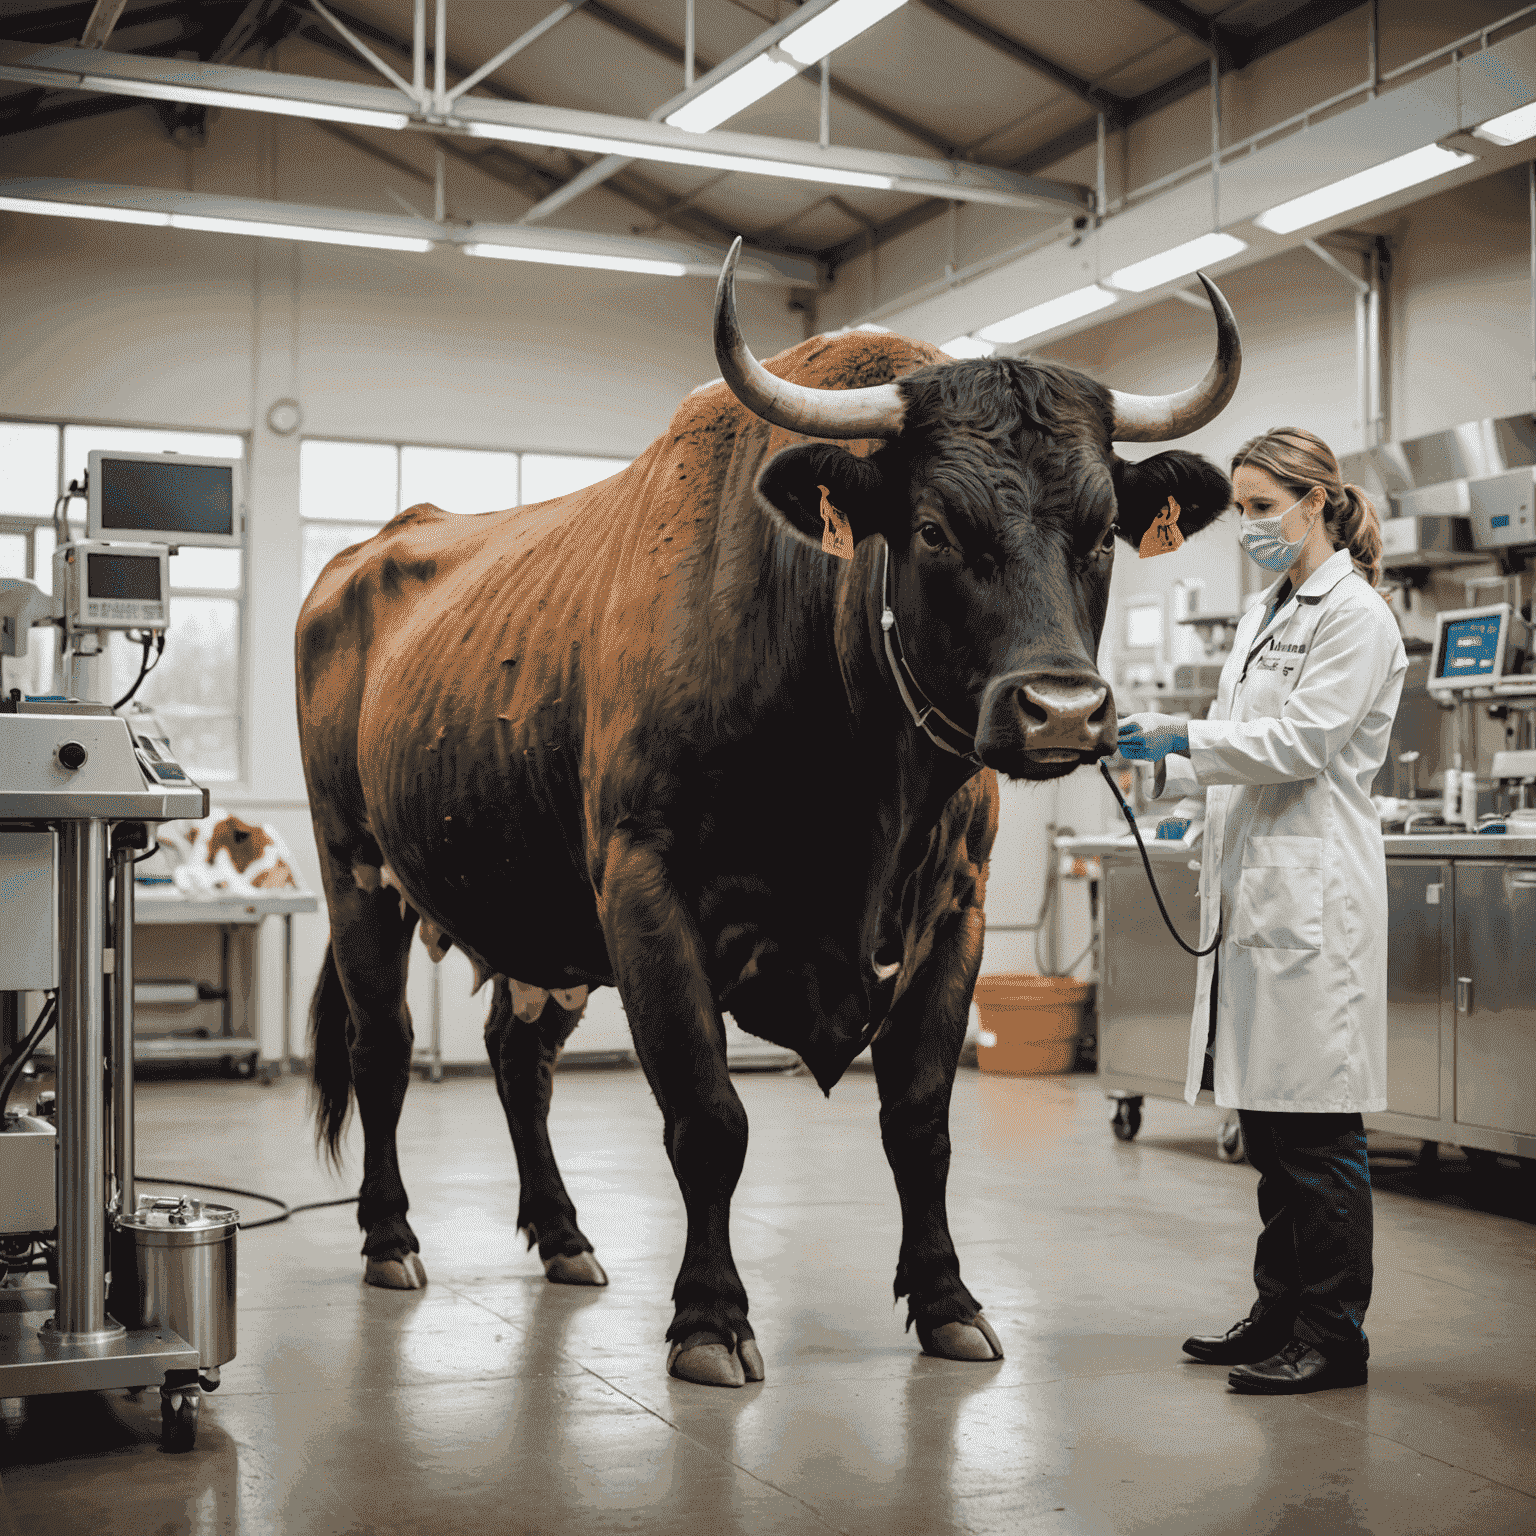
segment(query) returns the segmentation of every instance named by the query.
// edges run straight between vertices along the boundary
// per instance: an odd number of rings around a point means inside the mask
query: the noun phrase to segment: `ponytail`
[[[1329,530],[1334,539],[1335,548],[1347,548],[1357,572],[1374,587],[1380,582],[1382,539],[1379,517],[1373,503],[1360,487],[1349,482],[1341,487],[1340,503],[1336,515],[1328,518]],[[1328,513],[1336,512],[1331,505]]]

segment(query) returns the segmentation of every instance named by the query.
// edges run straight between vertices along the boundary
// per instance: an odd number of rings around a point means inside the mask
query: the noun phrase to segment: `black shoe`
[[[1364,1360],[1330,1359],[1299,1339],[1292,1339],[1278,1354],[1256,1363],[1240,1365],[1229,1373],[1229,1384],[1239,1393],[1282,1395],[1358,1386],[1367,1383],[1368,1367]]]
[[[1289,1336],[1290,1326],[1278,1327],[1269,1321],[1244,1318],[1223,1335],[1209,1336],[1194,1336],[1186,1340],[1182,1347],[1184,1353],[1203,1363],[1234,1365],[1258,1362],[1270,1358]]]

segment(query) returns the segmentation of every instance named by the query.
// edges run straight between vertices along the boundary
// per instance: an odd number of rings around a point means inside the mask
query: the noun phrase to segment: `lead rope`
[[[1192,948],[1180,935],[1172,922],[1160,892],[1133,812],[1125,800],[1105,762],[1100,760],[1099,769],[1124,814],[1134,836],[1152,891],[1165,924],[1177,943],[1190,955],[1199,958],[1212,954],[1219,944],[1222,936],[1219,924],[1217,933],[1210,945],[1203,949]]]

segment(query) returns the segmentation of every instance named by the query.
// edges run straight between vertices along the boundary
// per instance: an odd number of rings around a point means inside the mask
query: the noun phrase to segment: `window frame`
[[[249,725],[250,610],[249,587],[253,517],[247,517],[240,547],[240,581],[236,588],[215,588],[172,585],[167,596],[233,602],[235,606],[235,654],[236,699],[228,715],[234,719],[235,771],[233,778],[202,778],[213,794],[240,795],[250,790]],[[72,428],[109,431],[124,430],[231,438],[240,440],[242,473],[249,475],[253,435],[248,428],[227,429],[192,425],[77,417],[32,416],[0,412],[0,425],[44,426],[56,433],[54,477],[56,499],[66,491],[66,432]],[[51,513],[35,518],[20,517],[10,511],[0,515],[0,526],[6,532],[28,531],[28,580],[38,581],[36,530],[53,526]],[[63,510],[67,524],[72,521],[72,505]],[[86,534],[83,517],[78,524],[81,538]],[[110,658],[106,664],[110,678]]]
[[[491,453],[509,456],[515,460],[515,482],[517,495],[512,507],[523,507],[524,461],[526,457],[593,460],[611,459],[617,471],[635,462],[636,455],[610,454],[591,452],[552,451],[544,448],[495,446],[462,442],[448,443],[390,438],[343,436],[317,433],[304,435],[299,442],[300,468],[299,506],[302,510],[302,452],[305,445],[313,442],[365,447],[388,447],[395,453],[395,511],[380,522],[371,524],[354,517],[330,519],[299,515],[300,535],[299,563],[303,582],[304,534],[310,528],[369,527],[374,534],[403,510],[404,450],[411,449],[451,452]],[[302,586],[300,600],[306,600],[315,583]]]

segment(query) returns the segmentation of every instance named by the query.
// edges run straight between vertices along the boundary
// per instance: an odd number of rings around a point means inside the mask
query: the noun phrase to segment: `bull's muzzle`
[[[1111,754],[1116,745],[1116,717],[1110,688],[1097,673],[1050,673],[1028,672],[994,680],[983,702],[977,748],[985,762],[1009,773],[1077,764]]]

